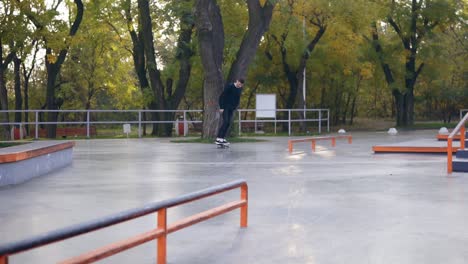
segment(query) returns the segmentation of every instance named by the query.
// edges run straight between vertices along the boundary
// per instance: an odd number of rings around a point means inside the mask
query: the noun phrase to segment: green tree
[[[59,109],[63,103],[63,99],[57,96],[60,83],[57,83],[62,66],[65,61],[67,55],[72,41],[77,32],[82,21],[84,11],[84,7],[81,0],[74,0],[75,8],[70,4],[69,9],[70,13],[76,13],[74,20],[69,28],[66,22],[59,19],[57,10],[62,1],[55,3],[49,10],[43,2],[21,2],[20,5],[21,10],[35,26],[38,33],[40,34],[45,46],[46,54],[45,64],[47,73],[46,104],[46,108],[52,111],[47,114],[47,122],[57,122],[58,118],[58,112],[53,111]],[[47,127],[47,136],[50,138],[55,138],[57,124],[49,124]]]
[[[148,108],[152,110],[176,110],[185,94],[191,73],[191,57],[193,56],[192,35],[194,24],[190,6],[191,1],[187,0],[174,2],[163,1],[156,5],[150,6],[149,0],[138,0],[138,17],[135,30],[135,22],[132,15],[132,2],[127,0],[122,2],[128,29],[133,43],[132,53],[135,70],[137,74],[141,89],[145,94],[149,94],[152,100],[148,100]],[[153,135],[170,136],[172,132],[172,124],[168,123],[163,125],[153,124]],[[155,121],[172,121],[175,117],[175,112],[154,112],[151,117]],[[166,28],[160,37],[159,35],[165,22],[179,30],[171,31]],[[177,46],[173,48],[173,42],[169,39],[177,34]],[[156,43],[154,39],[155,34],[161,38]],[[169,41],[164,42],[162,37],[168,37]],[[159,16],[167,19],[159,20]],[[176,71],[174,65],[179,65]],[[164,43],[160,47],[158,43]],[[158,22],[153,25],[154,20]],[[158,17],[156,20],[151,17]]]
[[[374,22],[372,34],[374,47],[376,51],[387,82],[392,91],[394,98],[396,107],[396,122],[398,126],[407,126],[414,124],[415,90],[416,82],[425,65],[424,58],[418,55],[420,50],[426,43],[430,42],[431,33],[438,27],[444,27],[451,24],[456,16],[456,3],[459,1],[441,0],[412,0],[410,1],[392,1],[389,3],[385,3],[386,18],[382,21],[382,26]],[[389,53],[384,50],[379,34],[389,34],[390,28],[395,32],[403,48],[399,50],[399,57],[403,61],[399,63],[393,60],[393,65],[389,58]],[[402,83],[396,80],[396,67],[400,67],[403,63]],[[401,83],[404,88],[399,88]]]

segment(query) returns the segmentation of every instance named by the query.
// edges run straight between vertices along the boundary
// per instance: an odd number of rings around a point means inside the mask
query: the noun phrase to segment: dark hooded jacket
[[[223,92],[219,98],[219,103],[220,109],[235,109],[239,106],[241,94],[242,92],[242,88],[238,88],[233,84],[235,83],[230,83],[225,86],[225,87]]]

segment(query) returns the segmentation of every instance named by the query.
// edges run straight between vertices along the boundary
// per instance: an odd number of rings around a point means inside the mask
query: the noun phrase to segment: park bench
[[[87,128],[85,127],[57,127],[56,130],[56,137],[65,137],[72,136],[70,137],[79,136],[87,136]],[[38,134],[38,136],[42,138],[47,137],[47,130],[45,129],[39,129]],[[97,134],[97,130],[95,126],[90,126],[89,131],[90,136],[96,136]],[[30,135],[33,136],[35,135],[35,130],[33,127],[30,131]]]

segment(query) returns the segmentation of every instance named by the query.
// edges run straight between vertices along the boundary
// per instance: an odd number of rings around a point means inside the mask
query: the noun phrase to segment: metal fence
[[[22,135],[25,126],[34,127],[34,138],[39,138],[39,134],[40,126],[44,125],[55,124],[59,126],[65,126],[70,125],[86,127],[86,137],[91,137],[91,127],[97,125],[119,125],[132,124],[138,126],[138,137],[142,137],[142,126],[145,124],[174,124],[177,133],[179,131],[178,127],[183,128],[182,132],[184,136],[188,134],[189,126],[198,126],[200,130],[203,122],[203,110],[145,110],[140,110],[1,110],[0,114],[8,113],[10,120],[14,120],[15,113],[21,113],[24,118],[28,112],[28,120],[20,122],[11,121],[9,122],[0,122],[0,125],[19,126],[20,139]],[[275,135],[277,131],[277,123],[287,125],[288,135],[292,135],[292,125],[299,122],[308,123],[316,123],[318,128],[318,133],[322,133],[322,123],[326,122],[327,132],[330,128],[329,109],[278,109],[272,110],[242,109],[238,109],[238,117],[237,121],[240,135],[242,134],[243,125],[253,124],[257,132],[257,124],[273,123]],[[153,120],[146,115],[156,114],[157,113],[173,113],[175,117],[174,120],[165,121],[161,120]],[[275,111],[275,117],[267,119],[263,118],[257,118],[257,111]],[[59,117],[57,122],[51,122],[45,121],[45,115],[51,113],[57,113]],[[276,118],[278,113],[281,118]]]
[[[277,124],[282,123],[287,124],[288,130],[288,135],[292,135],[292,125],[295,123],[301,123],[305,124],[309,122],[316,123],[319,135],[322,131],[322,123],[326,121],[327,132],[331,131],[330,130],[330,113],[329,109],[260,109],[238,109],[238,124],[239,136],[242,132],[242,124],[247,123],[254,124],[254,129],[257,133],[257,125],[260,123],[272,123],[274,126],[274,132],[276,135],[277,129]],[[275,112],[274,115],[276,117],[268,118],[257,118],[257,111],[266,112]],[[244,112],[245,120],[242,116]],[[277,118],[279,115],[279,119]]]
[[[462,120],[465,113],[468,113],[468,109],[460,109],[460,120]]]

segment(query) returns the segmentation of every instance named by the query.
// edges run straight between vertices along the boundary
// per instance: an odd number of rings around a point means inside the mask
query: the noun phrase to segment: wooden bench
[[[79,136],[87,136],[87,128],[85,127],[58,127],[56,130],[56,137]],[[45,129],[39,129],[38,134],[39,137],[43,138],[47,137],[47,130]],[[95,126],[90,126],[90,131],[89,129],[90,136],[96,136],[97,134],[97,130]],[[31,136],[35,136],[35,128],[31,128],[33,129],[30,129],[30,134]]]
[[[21,183],[35,177],[46,174],[54,170],[64,167],[72,162],[72,152],[75,142],[71,141],[38,141],[0,149],[0,186],[16,184]]]
[[[351,144],[352,142],[352,136],[350,135],[339,135],[337,136],[331,136],[317,137],[298,139],[292,139],[288,140],[288,147],[289,153],[292,153],[293,149],[293,145],[294,143],[305,142],[311,142],[312,151],[315,151],[316,143],[316,141],[323,140],[331,140],[331,143],[332,147],[336,147],[336,140],[339,139],[348,139],[348,143]]]

